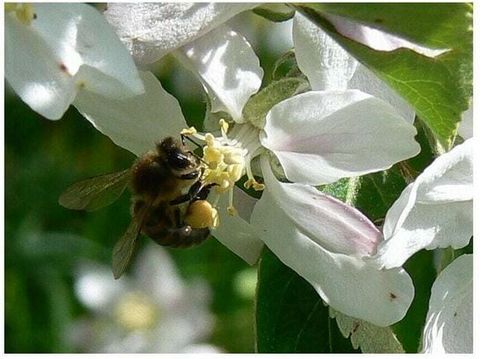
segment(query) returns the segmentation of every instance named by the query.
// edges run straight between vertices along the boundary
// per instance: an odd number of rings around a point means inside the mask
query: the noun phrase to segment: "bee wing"
[[[69,209],[93,211],[104,207],[114,202],[124,191],[128,183],[130,176],[130,169],[122,171],[90,178],[73,184],[64,191],[59,198],[59,204]]]
[[[118,240],[113,249],[112,258],[112,269],[115,279],[120,278],[125,271],[132,257],[135,247],[136,241],[142,228],[145,216],[148,212],[148,208],[144,208],[140,213],[133,218],[129,226],[123,236]]]
[[[141,223],[134,219],[130,224],[128,228],[122,237],[118,241],[115,245],[113,249],[112,260],[112,269],[115,279],[120,278],[125,271],[129,263],[133,253],[135,247],[136,239],[137,239],[141,229]]]

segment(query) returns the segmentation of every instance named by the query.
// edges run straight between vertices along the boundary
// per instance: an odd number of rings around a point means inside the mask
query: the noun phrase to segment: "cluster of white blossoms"
[[[21,98],[35,110],[50,119],[60,118],[71,102],[99,130],[120,146],[138,155],[152,148],[155,142],[166,136],[187,133],[203,141],[205,161],[209,166],[207,181],[218,184],[213,192],[220,217],[219,225],[211,231],[217,239],[250,264],[256,263],[263,245],[268,246],[279,259],[311,283],[324,301],[338,311],[380,326],[388,326],[402,319],[413,301],[414,287],[408,274],[401,268],[406,259],[420,249],[452,246],[456,248],[467,245],[472,235],[472,147],[470,139],[437,159],[403,193],[387,214],[383,234],[358,210],[318,191],[314,186],[332,183],[342,178],[353,177],[384,170],[419,153],[420,147],[415,141],[414,110],[369,70],[359,63],[309,20],[297,13],[293,20],[292,38],[298,67],[308,78],[311,89],[275,104],[260,123],[247,121],[242,113],[250,97],[260,90],[263,74],[258,58],[246,39],[224,23],[239,12],[253,8],[254,4],[227,4],[149,3],[145,4],[109,4],[103,17],[91,7],[78,4],[34,4],[29,21],[24,21],[25,10],[11,9],[6,18],[6,77]],[[471,276],[471,256],[463,256],[446,268],[433,287],[424,339],[424,350],[471,351],[471,283],[462,282],[462,298],[451,296],[451,307],[437,298],[451,286],[458,285],[453,278],[463,269]],[[132,60],[143,65],[156,62],[169,52],[198,77],[210,99],[212,112],[224,111],[228,116],[215,131],[200,133],[193,129],[186,131],[187,125],[177,100],[166,92],[153,74],[136,70]],[[420,52],[414,45],[384,36],[377,31],[373,42],[386,52],[404,45]],[[234,185],[245,174],[248,178],[246,185],[263,192],[259,201],[250,197]],[[289,183],[276,179],[277,162]],[[370,32],[367,27],[354,30],[368,40]],[[459,325],[466,341],[452,340],[460,332]],[[421,52],[426,56],[436,56],[439,52]],[[458,306],[453,319],[450,315],[454,306]],[[263,177],[260,184],[253,175]],[[342,21],[335,19],[337,28]]]
[[[112,281],[111,271],[109,267],[95,263],[83,262],[76,271],[75,286],[75,293],[80,302],[88,309],[88,313],[72,323],[66,334],[66,339],[73,347],[84,352],[141,353],[206,352],[212,353],[219,352],[218,348],[204,342],[213,330],[214,319],[208,308],[211,293],[206,283],[198,279],[190,283],[185,283],[180,276],[172,260],[163,248],[152,244],[144,248],[137,259],[132,276],[124,277],[117,281]]]

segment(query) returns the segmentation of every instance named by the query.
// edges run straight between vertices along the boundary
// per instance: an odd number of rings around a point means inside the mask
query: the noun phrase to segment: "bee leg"
[[[214,183],[213,183],[206,186],[200,188],[198,192],[193,196],[192,200],[206,200],[210,192],[210,189],[218,184]]]
[[[210,184],[204,187],[201,181],[196,181],[190,188],[188,193],[180,196],[169,202],[170,205],[175,205],[195,200],[205,200],[208,196],[208,195],[211,188],[217,184]]]
[[[177,178],[179,178],[183,180],[189,180],[198,178],[200,175],[201,174],[200,171],[196,170],[197,171],[192,171],[192,172],[181,175]]]

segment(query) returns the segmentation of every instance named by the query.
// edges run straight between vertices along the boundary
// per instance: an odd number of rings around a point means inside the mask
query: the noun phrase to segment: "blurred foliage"
[[[115,203],[104,209],[91,213],[67,210],[57,203],[59,195],[70,184],[85,178],[126,168],[130,166],[135,157],[130,153],[118,147],[97,131],[71,107],[60,121],[49,121],[34,112],[10,91],[6,84],[5,107],[5,351],[12,353],[51,352],[68,352],[72,350],[62,336],[69,324],[85,312],[73,293],[74,270],[79,261],[91,260],[110,265],[112,246],[130,223],[129,197],[126,193]],[[185,279],[203,277],[210,284],[213,294],[211,308],[216,318],[214,331],[210,342],[228,352],[254,352],[254,307],[252,283],[242,283],[242,277],[251,282],[253,269],[215,240],[211,240],[198,247],[187,250],[169,250]],[[205,104],[201,87],[192,74],[181,67],[168,55],[154,69],[167,90],[176,96],[188,121],[197,124],[204,118]],[[278,25],[247,12],[237,17],[231,25],[238,29],[251,29],[244,33],[261,59],[261,63],[265,70],[265,81],[269,82],[275,60],[287,49],[272,48],[269,36]],[[139,244],[144,245],[148,239],[142,238]]]

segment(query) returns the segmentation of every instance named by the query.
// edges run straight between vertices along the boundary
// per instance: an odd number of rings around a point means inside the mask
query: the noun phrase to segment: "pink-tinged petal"
[[[300,69],[308,78],[313,90],[336,90],[357,89],[385,101],[394,107],[403,118],[409,123],[414,123],[415,113],[412,107],[383,81],[363,65],[356,60],[325,32],[301,14],[296,14],[294,20],[293,35],[295,46],[295,55]]]
[[[263,74],[263,70],[260,66],[259,60],[247,40],[234,31],[223,25],[212,31],[207,35],[181,48],[177,54],[178,58],[199,77],[211,100],[211,112],[225,111],[230,114],[235,122],[242,122],[242,109],[252,94],[258,91],[261,85]]]
[[[259,238],[258,233],[254,227],[249,223],[251,213],[256,201],[239,189],[235,188],[234,197],[234,203],[238,211],[238,215],[232,216],[227,214],[228,198],[226,194],[221,197],[218,206],[218,210],[220,217],[220,223],[218,227],[211,230],[212,235],[216,238],[229,249],[252,266],[257,262],[264,244]]]
[[[433,284],[431,294],[426,322],[423,334],[423,347],[422,352],[439,354],[444,353],[473,353],[473,255],[462,255],[456,259],[443,270]]]
[[[414,138],[417,129],[404,121],[391,106],[381,100],[356,90],[340,91],[312,91],[295,96],[277,104],[267,114],[264,132],[260,139],[263,146],[273,151],[278,158],[289,181],[315,185],[330,183],[344,177],[357,176],[386,169],[395,163],[414,156],[421,150]]]
[[[273,201],[272,205],[280,208],[290,219],[300,231],[327,251],[362,257],[370,255],[375,252],[377,244],[381,241],[382,235],[369,219],[356,209],[334,198],[320,192],[312,186],[293,183],[281,183],[275,177],[266,158],[261,158],[261,166],[266,187],[265,191]]]
[[[237,4],[229,3],[133,3],[109,3],[104,17],[112,24],[120,38],[131,52],[137,62],[144,63],[153,63],[168,53],[200,37],[239,13],[257,6],[257,4],[251,3]]]
[[[344,36],[356,41],[373,49],[379,51],[393,51],[400,48],[406,48],[428,57],[436,57],[450,50],[448,49],[434,49],[419,45],[400,37],[382,31],[336,15],[326,15],[325,17],[332,23],[337,31]]]
[[[407,273],[401,269],[379,270],[376,267],[356,256],[332,252],[322,246],[318,239],[314,239],[294,222],[289,215],[290,209],[286,210],[278,205],[278,201],[267,189],[257,204],[252,215],[252,223],[256,228],[262,239],[282,262],[294,270],[311,284],[325,302],[333,308],[347,315],[364,320],[380,326],[388,326],[402,319],[406,312],[413,298],[414,288],[411,280]],[[322,227],[322,219],[318,217],[318,221],[310,222],[310,227]]]
[[[473,140],[470,139],[438,158],[412,183],[403,192],[387,213],[383,232],[386,240],[379,245],[375,261],[382,267],[389,268],[401,266],[412,255],[422,249],[431,249],[448,247],[459,248],[466,246],[473,234],[473,201],[472,170]]]
[[[104,97],[88,91],[81,91],[75,100],[74,104],[81,114],[87,118],[99,131],[111,138],[114,143],[138,155],[154,148],[155,144],[167,136],[179,136],[180,131],[187,127],[181,109],[177,100],[163,89],[157,78],[150,72],[140,73],[145,87],[145,94],[120,100]]]

